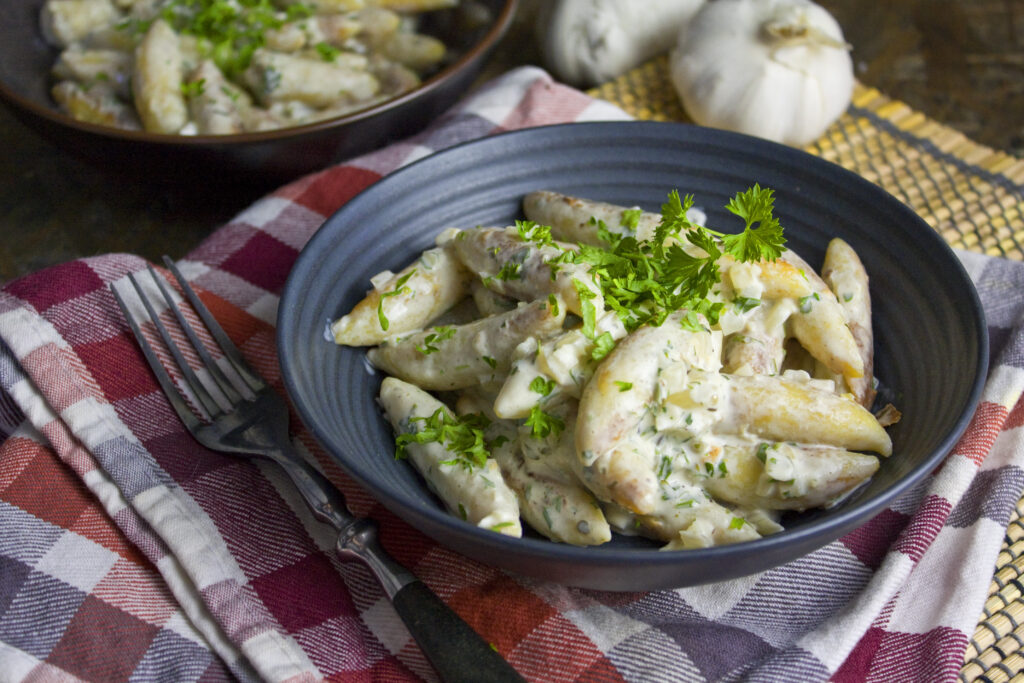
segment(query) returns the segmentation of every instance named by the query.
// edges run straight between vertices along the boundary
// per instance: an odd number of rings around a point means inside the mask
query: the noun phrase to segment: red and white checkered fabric
[[[109,285],[146,266],[137,256],[109,255],[72,262],[11,282],[0,293],[0,570],[0,680],[80,679],[85,680],[413,680],[434,675],[366,569],[334,558],[332,531],[316,522],[275,468],[209,452],[190,439],[155,383],[110,294]],[[954,680],[980,613],[1006,523],[1024,487],[1024,334],[1024,265],[962,253],[985,306],[993,342],[993,364],[985,394],[967,434],[937,473],[865,526],[799,561],[746,578],[688,589],[647,593],[601,593],[522,579],[470,561],[438,546],[390,514],[343,475],[304,432],[294,435],[345,493],[355,512],[379,520],[384,544],[531,680],[828,680]],[[627,118],[619,109],[554,82],[538,68],[520,68],[478,91],[422,135],[298,180],[254,204],[192,251],[179,265],[250,362],[280,389],[273,333],[278,296],[298,252],[327,216],[362,189],[401,165],[458,142],[504,130],[560,122]]]

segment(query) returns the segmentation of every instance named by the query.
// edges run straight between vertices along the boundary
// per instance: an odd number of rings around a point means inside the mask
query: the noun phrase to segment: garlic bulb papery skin
[[[818,138],[849,107],[854,85],[853,63],[840,26],[827,10],[808,0],[713,0],[704,5],[680,34],[679,43],[670,56],[670,77],[687,113],[698,124],[740,132],[795,146],[806,146]]]
[[[542,4],[536,18],[536,29],[545,66],[561,81],[579,86],[593,86],[612,79],[658,54],[665,53],[676,44],[680,32],[703,4],[705,0],[549,0]]]

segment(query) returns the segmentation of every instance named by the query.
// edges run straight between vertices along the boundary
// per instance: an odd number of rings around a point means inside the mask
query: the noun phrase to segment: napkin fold
[[[0,681],[71,677],[87,680],[432,680],[433,673],[366,568],[333,556],[334,531],[316,521],[275,466],[213,453],[191,439],[157,387],[108,289],[147,265],[135,255],[113,254],[71,262],[10,282],[0,295]],[[960,252],[988,315],[993,361],[984,394],[967,432],[937,472],[863,527],[797,561],[750,577],[684,589],[646,593],[610,593],[571,588],[507,574],[449,552],[396,518],[346,477],[293,418],[295,443],[342,489],[355,513],[379,520],[383,544],[483,635],[529,680],[598,680],[955,680],[984,602],[1006,525],[1024,486],[1024,330],[1024,264]],[[619,108],[557,83],[539,69],[525,66],[483,86],[416,137],[297,180],[255,203],[197,247],[178,265],[255,368],[281,390],[273,333],[279,294],[296,255],[326,217],[369,184],[403,165],[454,144],[504,130],[569,121],[627,119]]]

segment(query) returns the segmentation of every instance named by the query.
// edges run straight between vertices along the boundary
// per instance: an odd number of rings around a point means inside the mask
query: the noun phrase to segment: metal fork
[[[387,554],[379,544],[376,525],[372,520],[351,516],[341,493],[293,448],[288,432],[288,409],[284,400],[253,371],[173,263],[166,255],[163,260],[221,351],[225,362],[238,377],[233,383],[213,359],[176,305],[167,286],[150,265],[149,271],[176,320],[202,364],[214,388],[213,392],[196,375],[159,317],[153,303],[133,273],[128,276],[164,345],[172,356],[197,403],[201,405],[208,417],[196,414],[155,353],[119,292],[110,287],[158,382],[185,426],[201,444],[212,450],[269,459],[284,469],[317,518],[332,525],[339,533],[336,548],[339,558],[363,560],[379,581],[398,614],[443,681],[523,681],[519,674],[485,641],[422,582]]]

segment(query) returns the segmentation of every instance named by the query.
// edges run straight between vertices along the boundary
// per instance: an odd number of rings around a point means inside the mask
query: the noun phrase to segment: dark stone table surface
[[[101,159],[86,163],[44,140],[16,120],[6,108],[0,107],[0,283],[72,258],[122,250],[157,260],[163,253],[178,257],[271,188],[239,183],[204,189],[175,187],[126,178],[104,168]],[[1024,157],[1024,3],[1020,0],[826,0],[821,2],[839,21],[852,48],[859,80],[964,133],[977,142]],[[485,78],[517,64],[537,62],[526,17],[522,17],[500,45]]]

